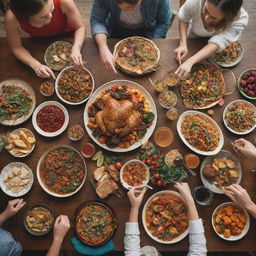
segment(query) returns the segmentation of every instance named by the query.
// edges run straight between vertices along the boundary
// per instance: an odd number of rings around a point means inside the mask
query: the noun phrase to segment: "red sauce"
[[[91,144],[89,143],[85,143],[87,144],[83,145],[81,150],[82,154],[86,157],[92,157],[90,156],[94,155],[95,151],[95,147]]]
[[[63,125],[65,120],[65,116],[63,112],[59,107],[51,105],[50,105],[43,107],[37,114],[36,119],[37,123],[40,128],[41,129],[46,132],[55,132],[59,130]]]

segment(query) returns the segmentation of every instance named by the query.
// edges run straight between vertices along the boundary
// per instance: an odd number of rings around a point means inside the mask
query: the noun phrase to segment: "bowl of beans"
[[[121,182],[124,187],[125,188],[129,190],[133,187],[143,187],[147,185],[149,181],[150,176],[149,169],[146,164],[139,160],[134,159],[125,163],[122,167],[120,173],[120,178]]]
[[[80,125],[77,124],[70,126],[68,130],[68,136],[70,140],[77,141],[82,139],[84,135],[84,128]]]
[[[69,115],[67,110],[63,105],[56,101],[46,101],[39,105],[35,110],[32,117],[32,123],[36,131],[40,134],[46,137],[54,137],[59,135],[63,132],[64,132],[68,125],[69,121]]]

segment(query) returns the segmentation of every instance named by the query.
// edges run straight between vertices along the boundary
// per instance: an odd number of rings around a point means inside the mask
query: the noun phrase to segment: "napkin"
[[[71,242],[77,252],[84,255],[91,256],[98,256],[103,255],[112,251],[116,248],[115,247],[114,243],[110,240],[104,244],[100,246],[94,247],[88,246],[84,244],[83,244],[76,236],[71,239]]]

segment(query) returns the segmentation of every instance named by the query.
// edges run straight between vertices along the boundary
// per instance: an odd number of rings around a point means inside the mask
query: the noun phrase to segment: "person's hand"
[[[193,203],[194,203],[194,200],[192,196],[191,191],[189,187],[188,183],[178,182],[174,184],[174,188],[176,188],[184,199],[185,199],[186,203],[185,201],[186,204]]]
[[[104,47],[104,48],[100,50],[100,56],[101,60],[105,66],[107,70],[111,72],[116,74],[118,73],[115,67],[114,59],[112,54],[108,48],[109,47]]]
[[[132,190],[131,188],[127,194],[130,201],[131,207],[134,208],[139,209],[140,206],[145,193],[146,192],[146,188],[145,187],[142,189],[133,187]]]
[[[181,64],[175,72],[176,75],[181,78],[186,76],[191,70],[193,65],[193,62],[189,59],[187,60],[182,64]]]
[[[71,54],[71,58],[75,66],[82,66],[82,67],[84,66],[81,53],[80,48],[81,47],[73,46],[72,49]]]
[[[234,143],[236,148],[244,155],[250,158],[254,158],[252,159],[256,160],[256,147],[250,142],[242,138],[237,140]]]
[[[225,195],[229,197],[232,201],[243,207],[247,209],[247,210],[251,208],[252,205],[254,205],[253,201],[251,199],[248,193],[244,188],[237,184],[233,184],[229,186],[224,190]]]
[[[3,213],[4,214],[6,218],[12,217],[14,215],[26,204],[24,200],[22,199],[15,199],[10,201],[9,201],[7,206]]]
[[[37,76],[41,78],[47,78],[52,77],[53,79],[57,79],[56,78],[53,72],[48,66],[44,65],[43,66],[40,62],[39,64],[35,65],[33,68]]]
[[[179,47],[174,50],[174,51],[176,54],[176,59],[178,62],[180,66],[183,59],[184,59],[188,52],[188,50],[186,46],[179,46]]]
[[[68,216],[64,215],[61,215],[56,218],[54,226],[54,239],[58,239],[63,240],[70,227],[70,224]]]

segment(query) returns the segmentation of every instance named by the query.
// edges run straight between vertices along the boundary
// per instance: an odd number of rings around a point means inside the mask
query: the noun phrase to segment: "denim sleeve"
[[[22,252],[22,247],[20,243],[15,241],[10,233],[5,230],[1,228],[0,229],[0,255],[9,256],[20,256]]]
[[[91,28],[91,33],[92,35],[99,34],[107,34],[108,36],[107,26],[106,28],[107,21],[110,11],[110,9],[108,5],[108,1],[106,0],[94,0],[92,9],[91,14],[90,22]]]
[[[152,37],[155,38],[165,38],[166,36],[167,31],[168,31],[172,15],[172,12],[169,0],[160,0],[159,3],[156,20],[157,18],[157,24]]]

